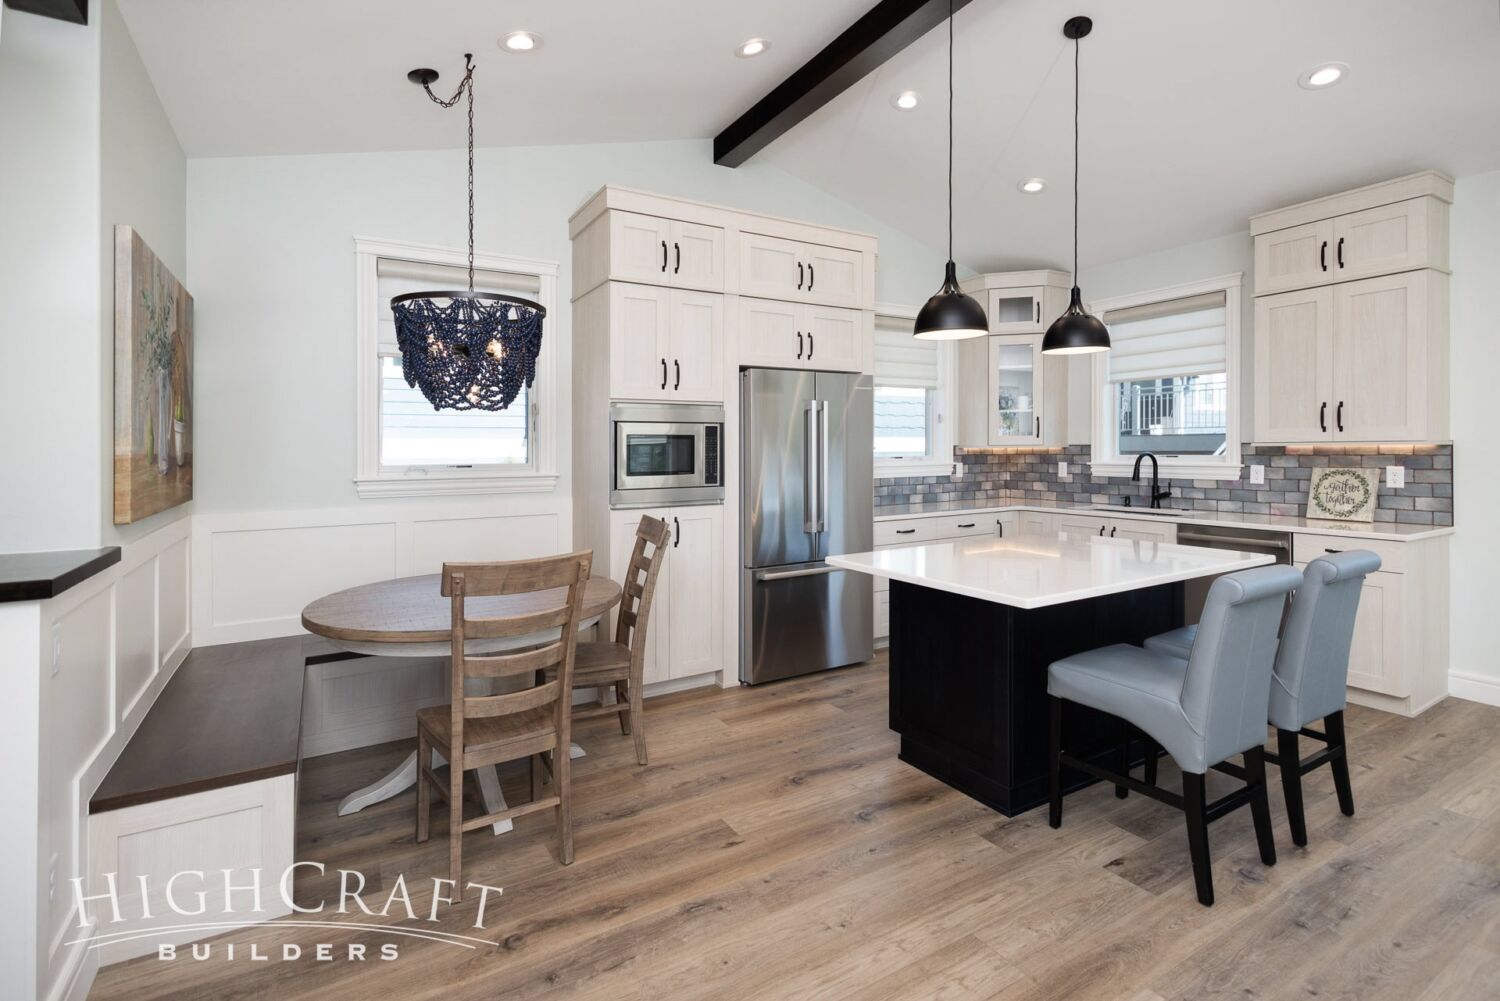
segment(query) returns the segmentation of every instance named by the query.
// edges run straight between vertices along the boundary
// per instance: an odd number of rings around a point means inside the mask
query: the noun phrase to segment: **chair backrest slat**
[[[631,648],[632,675],[637,677],[644,661],[648,622],[657,582],[672,532],[665,521],[649,516],[643,516],[637,528],[635,541],[622,584],[622,596],[616,623],[615,641]]]
[[[1275,675],[1269,702],[1269,722],[1282,729],[1297,730],[1307,724],[1342,710],[1345,706],[1348,664],[1358,607],[1366,576],[1380,568],[1380,556],[1368,550],[1350,550],[1313,559],[1304,570],[1304,579],[1291,604],[1275,660]]]
[[[519,652],[478,656],[469,653],[464,658],[466,678],[496,678],[533,675],[537,671],[556,667],[567,653],[563,642],[560,638],[552,643]]]
[[[544,684],[512,693],[487,696],[468,696],[463,699],[463,710],[465,717],[469,719],[509,715],[548,705],[558,698],[559,690],[558,681],[554,680]]]
[[[566,590],[557,589],[558,595],[553,606],[502,618],[466,617],[466,635],[471,639],[501,639],[527,635],[561,627],[570,615]]]

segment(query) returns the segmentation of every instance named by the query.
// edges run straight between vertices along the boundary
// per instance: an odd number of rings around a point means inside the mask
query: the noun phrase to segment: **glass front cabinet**
[[[989,338],[989,411],[988,444],[993,446],[1035,444],[1042,443],[1043,417],[1039,406],[1043,389],[1043,371],[1041,349],[1042,334],[994,336]]]

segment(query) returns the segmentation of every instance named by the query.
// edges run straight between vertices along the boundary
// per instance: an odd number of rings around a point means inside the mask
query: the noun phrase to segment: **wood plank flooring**
[[[650,766],[637,767],[631,742],[609,719],[583,722],[576,735],[590,754],[575,763],[576,864],[559,867],[551,813],[522,818],[511,835],[466,835],[466,878],[505,888],[476,931],[476,895],[424,927],[487,937],[497,946],[475,951],[402,938],[396,961],[227,960],[222,943],[279,956],[283,944],[344,943],[396,941],[379,934],[316,928],[267,928],[222,935],[208,961],[141,959],[101,970],[90,999],[530,999],[943,999],[947,1001],[1181,1001],[1311,998],[1357,1001],[1478,1001],[1500,997],[1500,710],[1450,698],[1414,721],[1351,706],[1347,712],[1357,816],[1339,814],[1327,768],[1306,779],[1309,847],[1292,847],[1273,781],[1279,864],[1260,864],[1247,809],[1211,826],[1217,906],[1197,905],[1180,814],[1136,795],[1122,802],[1098,785],[1068,798],[1062,831],[1047,828],[1044,808],[1009,821],[896,760],[897,739],[886,727],[886,669],[877,663],[755,689],[703,690],[647,701]],[[362,870],[376,906],[403,873],[422,918],[430,902],[430,878],[446,873],[446,842],[413,843],[414,792],[339,819],[335,806],[346,792],[383,774],[411,749],[408,741],[308,760],[302,773],[298,859],[326,863],[328,876],[298,880],[299,901],[337,900],[337,868]],[[507,795],[528,796],[522,769],[504,771]],[[1176,770],[1164,761],[1161,782],[1175,785]],[[1211,797],[1231,781],[1214,775]]]

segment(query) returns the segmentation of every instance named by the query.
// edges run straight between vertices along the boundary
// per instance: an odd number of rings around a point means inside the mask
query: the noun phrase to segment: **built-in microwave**
[[[724,492],[722,445],[724,417],[723,406],[694,404],[640,404],[616,403],[609,408],[613,439],[611,506],[617,508],[722,503]]]

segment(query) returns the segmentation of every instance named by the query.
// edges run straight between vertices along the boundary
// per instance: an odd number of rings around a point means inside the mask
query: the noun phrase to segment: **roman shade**
[[[1112,340],[1108,376],[1113,383],[1221,373],[1227,370],[1226,293],[1219,291],[1109,311],[1103,316]]]
[[[939,342],[912,337],[910,321],[892,318],[876,317],[874,382],[879,386],[936,390],[939,386]]]

